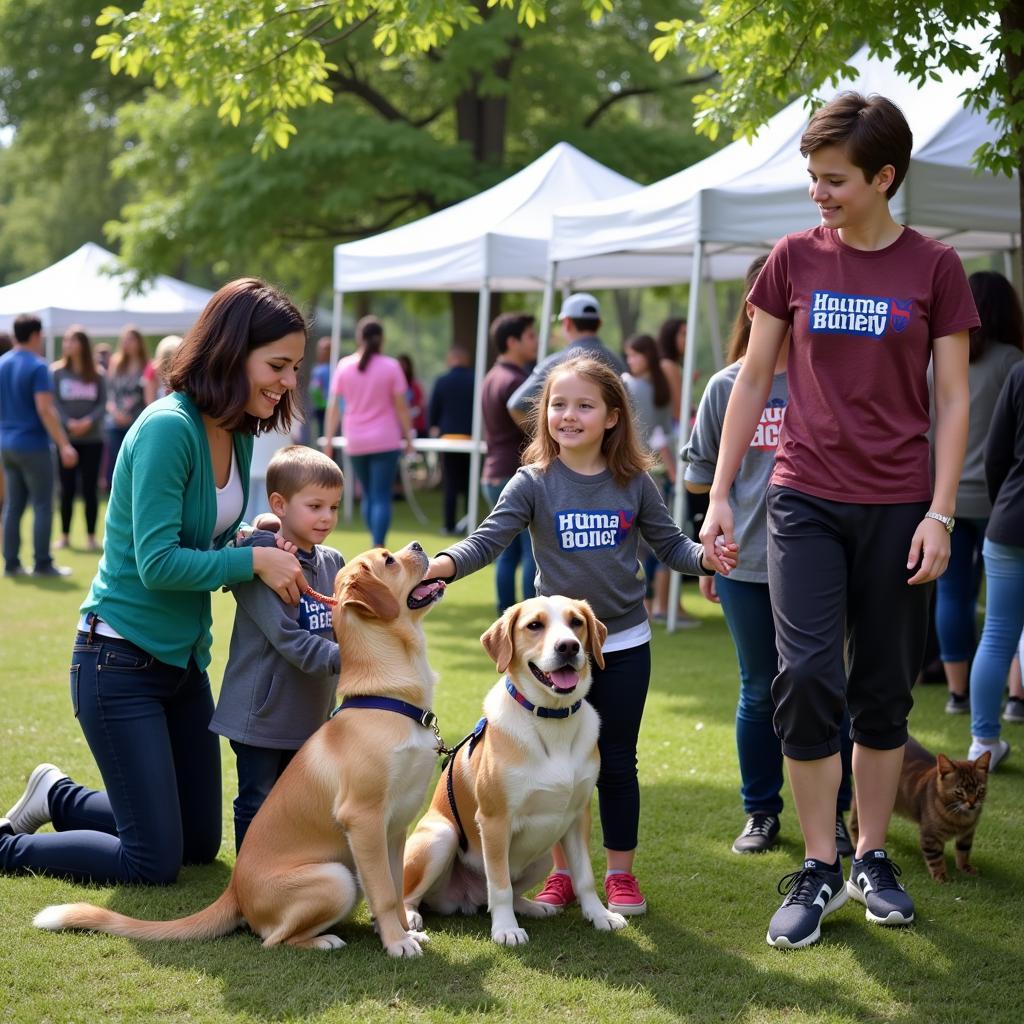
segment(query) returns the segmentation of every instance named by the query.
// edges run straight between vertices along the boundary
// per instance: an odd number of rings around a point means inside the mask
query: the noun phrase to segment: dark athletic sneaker
[[[842,857],[849,857],[854,854],[855,848],[849,833],[842,813],[838,812],[836,818],[835,836],[836,842],[837,854]]]
[[[855,858],[852,863],[851,874],[846,887],[848,894],[866,907],[866,920],[883,925],[900,926],[912,923],[914,919],[914,903],[898,880],[901,873],[900,867],[890,860],[883,848],[866,852],[863,858]]]
[[[1004,721],[1012,723],[1020,723],[1024,722],[1024,699],[1017,697],[1010,697],[1007,701],[1002,717]]]
[[[945,712],[952,715],[969,714],[971,709],[970,706],[970,698],[968,694],[960,695],[949,693],[948,699],[945,708]]]
[[[800,948],[817,942],[820,937],[820,926],[824,917],[838,909],[846,902],[848,896],[843,877],[840,858],[832,866],[814,859],[805,860],[802,869],[782,877],[777,890],[786,896],[770,923],[766,938],[769,945],[778,948],[789,949]]]
[[[749,816],[743,829],[732,845],[732,852],[739,854],[748,854],[765,852],[775,846],[780,829],[780,823],[777,815],[755,812]]]

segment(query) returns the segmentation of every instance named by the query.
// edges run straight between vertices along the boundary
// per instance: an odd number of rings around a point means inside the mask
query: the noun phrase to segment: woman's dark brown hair
[[[1024,350],[1024,316],[1019,296],[1010,281],[1000,273],[993,271],[978,271],[969,276],[969,283],[982,325],[970,331],[969,363],[975,363],[983,356],[991,344],[1002,343]]]
[[[624,347],[627,351],[632,350],[638,352],[645,359],[653,388],[654,406],[659,409],[667,406],[670,400],[670,391],[668,382],[661,364],[657,344],[651,336],[646,334],[636,334],[627,339]]]
[[[362,349],[358,365],[359,372],[364,372],[371,359],[380,352],[383,343],[384,335],[383,328],[379,320],[372,316],[365,316],[358,322],[356,330],[357,340]]]
[[[90,339],[84,329],[79,326],[72,326],[64,333],[64,339],[74,339],[79,343],[79,347],[77,359],[78,369],[76,369],[67,353],[63,353],[61,359],[57,362],[56,367],[75,373],[84,381],[93,382],[100,377],[94,361]]]
[[[749,341],[751,326],[751,322],[747,312],[747,299],[768,257],[767,254],[755,258],[749,266],[745,276],[742,295],[727,346],[727,363],[734,363],[745,355]]]
[[[523,465],[532,464],[546,471],[558,456],[560,447],[547,429],[547,411],[554,382],[563,377],[575,375],[595,385],[609,412],[618,411],[618,421],[604,432],[601,449],[612,477],[619,486],[625,486],[639,473],[649,471],[655,461],[639,438],[632,407],[620,377],[606,364],[591,357],[577,356],[568,359],[552,368],[546,379],[539,399],[535,407],[530,428],[532,433],[531,441],[523,456]]]
[[[252,390],[245,365],[251,352],[293,333],[306,333],[307,325],[301,313],[284,294],[260,279],[242,278],[226,284],[211,299],[172,357],[165,381],[169,389],[187,394],[201,412],[220,422],[225,428],[258,434],[272,430],[288,431],[297,405],[295,392],[285,392],[271,417],[265,420],[256,419],[245,411]]]
[[[148,355],[144,337],[138,329],[132,326],[125,326],[120,334],[117,348],[110,360],[109,375],[114,376],[131,372],[133,368],[140,372],[144,369],[148,360]],[[137,343],[137,354],[131,357],[127,351],[127,343],[129,339],[134,339]]]
[[[679,330],[686,324],[686,319],[673,317],[665,320],[660,326],[657,341],[657,347],[661,358],[669,360],[676,363],[680,362],[681,355],[678,343]]]

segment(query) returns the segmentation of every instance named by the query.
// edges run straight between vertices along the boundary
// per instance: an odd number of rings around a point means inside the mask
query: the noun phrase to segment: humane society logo
[[[777,397],[770,400],[762,412],[760,420],[749,447],[756,450],[773,452],[777,449],[787,403],[785,399]]]
[[[331,608],[306,596],[301,596],[298,611],[298,621],[300,628],[315,633],[327,631],[333,638],[332,615]]]
[[[623,510],[567,510],[556,513],[556,534],[562,551],[614,548],[624,541],[635,521],[636,513]]]
[[[809,314],[809,328],[812,333],[836,333],[881,338],[890,326],[895,333],[902,333],[909,325],[913,309],[913,300],[902,301],[894,298],[850,295],[823,290],[817,290],[812,293]]]

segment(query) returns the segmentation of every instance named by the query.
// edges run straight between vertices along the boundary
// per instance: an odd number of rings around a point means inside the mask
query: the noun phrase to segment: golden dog
[[[486,726],[474,746],[463,745],[441,776],[430,807],[406,846],[404,881],[407,916],[416,928],[422,927],[421,904],[441,913],[471,913],[486,902],[491,912],[491,938],[499,944],[516,945],[529,941],[515,915],[542,917],[556,912],[554,907],[525,898],[522,894],[543,879],[551,866],[550,847],[561,842],[584,917],[602,931],[625,927],[625,918],[608,910],[596,894],[588,847],[589,805],[600,767],[597,745],[599,722],[597,713],[584,699],[592,683],[588,655],[603,668],[601,647],[607,633],[586,602],[552,597],[531,599],[511,608],[480,639],[504,678],[485,697]]]
[[[338,712],[303,745],[257,813],[244,840],[228,888],[211,906],[189,917],[167,922],[144,922],[87,904],[51,906],[38,913],[33,924],[43,929],[90,929],[141,939],[198,939],[225,935],[246,922],[267,947],[281,944],[327,950],[345,945],[338,936],[322,933],[352,912],[362,886],[385,949],[392,956],[419,956],[425,936],[409,927],[402,899],[403,850],[409,825],[422,804],[436,757],[436,738],[430,727],[403,713],[362,707]],[[343,698],[373,696],[395,699],[428,710],[437,678],[426,660],[422,616],[440,597],[445,587],[437,581],[423,581],[429,558],[415,542],[395,554],[381,548],[362,554],[343,568],[336,581],[333,626],[342,651],[339,690]]]

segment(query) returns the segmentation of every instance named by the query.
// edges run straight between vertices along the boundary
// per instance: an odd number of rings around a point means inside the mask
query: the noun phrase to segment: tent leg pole
[[[554,293],[557,270],[557,261],[549,261],[547,277],[543,296],[540,325],[537,362],[542,361],[547,356],[550,339]]]
[[[691,274],[687,321],[686,347],[684,354],[679,415],[679,434],[676,455],[676,476],[673,515],[680,528],[684,528],[687,509],[686,491],[684,483],[684,464],[680,453],[689,439],[693,371],[696,359],[699,308],[704,252],[703,242],[698,242],[694,252]],[[672,572],[666,619],[667,630],[672,633],[676,627],[681,578],[679,573]]]
[[[717,305],[717,297],[715,283],[711,276],[710,260],[704,260],[703,294],[705,314],[708,322],[711,341],[713,361],[716,370],[722,369],[724,364],[724,358],[721,331]]]
[[[472,532],[478,524],[481,474],[482,411],[481,406],[482,388],[488,353],[488,324],[491,291],[489,280],[485,278],[479,293],[479,302],[476,347],[476,359],[474,373],[474,390],[472,424],[472,435],[473,447],[471,453],[469,491],[467,502],[467,531]]]
[[[330,392],[335,370],[340,357],[342,321],[344,293],[335,289],[333,299],[333,307],[331,337],[329,394],[325,397],[328,404],[332,403],[336,400]],[[351,461],[346,449],[342,449],[342,464],[346,485],[343,490],[343,520],[347,523],[352,521],[354,500],[354,478],[352,474]]]

